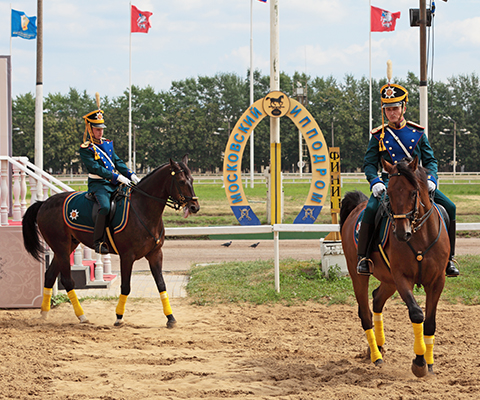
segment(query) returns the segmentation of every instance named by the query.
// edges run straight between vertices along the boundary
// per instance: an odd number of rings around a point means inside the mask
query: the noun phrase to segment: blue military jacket
[[[116,154],[114,150],[112,141],[102,138],[102,142],[99,144],[95,144],[89,141],[82,144],[80,150],[80,156],[89,173],[89,184],[92,179],[96,182],[104,184],[110,183],[114,185],[118,184],[118,178],[119,174],[116,171],[129,178],[130,178],[133,173],[126,165]],[[92,175],[96,175],[96,178],[92,178]]]
[[[428,179],[433,181],[437,186],[437,180],[438,164],[428,140],[424,132],[424,128],[412,122],[403,120],[400,129],[391,128],[388,124],[384,124],[384,129],[385,135],[383,139],[386,150],[380,152],[379,147],[380,137],[382,130],[382,126],[376,128],[371,132],[372,134],[364,160],[363,166],[366,177],[370,184],[370,189],[376,183],[381,182],[388,183],[388,176],[383,170],[380,178],[377,172],[382,169],[381,158],[393,164],[398,162],[407,156],[405,152],[392,134],[393,133],[401,142],[406,150],[412,158],[417,155],[422,164],[429,172]]]

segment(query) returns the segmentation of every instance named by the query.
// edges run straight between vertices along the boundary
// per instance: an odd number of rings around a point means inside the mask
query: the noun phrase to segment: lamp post
[[[455,179],[456,173],[456,142],[457,128],[457,124],[455,120],[454,120],[449,116],[443,116],[443,118],[451,121],[454,125],[453,136],[454,136],[453,153],[453,175]],[[470,132],[463,128],[459,131],[465,134],[470,134]],[[450,129],[444,129],[443,132],[440,132],[441,135],[445,135],[447,134],[445,133],[450,131]]]

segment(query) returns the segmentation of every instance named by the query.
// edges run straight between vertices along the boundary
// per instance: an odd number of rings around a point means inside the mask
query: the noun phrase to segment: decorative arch
[[[267,116],[278,118],[285,116],[291,119],[301,133],[308,146],[312,168],[312,179],[309,192],[304,205],[295,219],[294,224],[306,224],[315,222],[325,203],[328,192],[330,172],[329,152],[323,134],[315,120],[302,104],[280,92],[270,92],[267,96],[254,102],[243,114],[237,122],[229,137],[225,152],[223,171],[223,179],[227,198],[234,214],[241,225],[260,225],[260,221],[251,208],[244,193],[241,174],[241,162],[245,148],[252,131]]]

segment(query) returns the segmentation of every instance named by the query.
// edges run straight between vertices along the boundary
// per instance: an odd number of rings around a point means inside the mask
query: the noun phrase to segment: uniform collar
[[[103,138],[99,140],[98,140],[94,138],[92,138],[93,143],[97,145],[101,145],[103,142]]]
[[[391,124],[389,121],[388,127],[389,127],[393,129],[401,129],[405,127],[406,125],[406,121],[404,117],[400,123],[400,126],[398,127],[395,126],[395,124]]]

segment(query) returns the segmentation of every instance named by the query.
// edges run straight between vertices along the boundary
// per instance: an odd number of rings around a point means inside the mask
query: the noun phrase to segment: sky
[[[200,76],[213,76],[218,73],[235,73],[246,78],[250,62],[250,9],[253,8],[253,67],[265,75],[270,75],[270,4],[254,0],[138,0],[131,3],[139,9],[152,12],[150,33],[130,33],[130,3],[123,0],[49,0],[43,2],[44,29],[43,42],[43,91],[45,96],[50,93],[67,94],[71,87],[92,96],[97,92],[110,98],[122,95],[129,87],[129,60],[131,35],[132,84],[142,87],[151,86],[158,92],[169,90],[172,82]],[[290,75],[297,71],[315,77],[333,77],[342,82],[348,73],[358,79],[369,76],[369,29],[370,25],[369,0],[279,0],[280,48],[280,70]],[[430,51],[428,75],[436,80],[447,81],[448,77],[476,73],[480,64],[480,0],[437,0],[433,27],[428,31],[434,56]],[[373,6],[401,14],[394,32],[371,32],[372,79],[386,78],[386,61],[392,59],[394,78],[404,79],[409,72],[420,75],[419,28],[409,25],[409,8],[419,8],[419,0],[370,0]],[[30,92],[35,94],[36,76],[36,41],[10,37],[10,8],[25,12],[27,16],[37,16],[37,0],[0,1],[0,55],[8,55],[12,44],[12,97]]]

